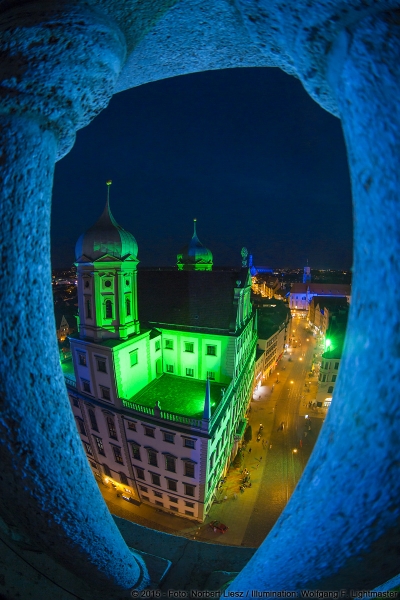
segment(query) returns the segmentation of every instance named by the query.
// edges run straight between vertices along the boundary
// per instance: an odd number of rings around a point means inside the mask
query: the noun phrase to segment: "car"
[[[228,529],[228,527],[219,521],[218,520],[214,520],[209,523],[209,525],[213,530],[215,532],[219,531],[221,533],[225,533]]]

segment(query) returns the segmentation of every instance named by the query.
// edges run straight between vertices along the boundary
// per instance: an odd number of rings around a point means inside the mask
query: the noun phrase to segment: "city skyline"
[[[296,267],[307,261],[314,268],[350,268],[352,259],[351,193],[345,148],[339,120],[330,115],[309,98],[298,81],[278,70],[270,69],[239,69],[195,74],[148,84],[114,96],[108,108],[87,127],[79,132],[74,148],[56,167],[53,197],[52,242],[53,267],[68,266],[74,259],[73,251],[79,235],[94,223],[103,210],[106,197],[106,179],[112,179],[111,208],[117,222],[136,237],[142,266],[174,266],[178,252],[190,239],[196,217],[199,240],[213,252],[215,266],[240,265],[240,248],[245,245],[253,255],[255,264]]]

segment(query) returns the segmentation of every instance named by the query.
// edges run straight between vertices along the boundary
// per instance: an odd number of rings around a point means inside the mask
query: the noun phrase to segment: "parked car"
[[[209,525],[213,530],[215,532],[219,531],[221,533],[225,533],[228,529],[228,527],[224,524],[217,520],[216,520],[209,522]]]

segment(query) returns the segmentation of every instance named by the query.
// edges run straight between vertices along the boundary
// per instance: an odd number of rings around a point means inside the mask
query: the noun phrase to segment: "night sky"
[[[103,210],[106,198],[106,179],[112,179],[111,209],[118,223],[136,237],[139,249],[138,258],[143,266],[171,266],[175,264],[177,251],[191,239],[194,216],[198,219],[197,231],[200,241],[214,253],[214,266],[240,265],[240,250],[245,245],[253,255],[255,265],[302,267],[308,258],[311,268],[349,268],[352,263],[352,224],[350,184],[346,153],[340,121],[319,107],[307,94],[297,80],[274,68],[253,68],[205,72],[152,83],[115,95],[107,108],[89,126],[78,132],[74,149],[56,165],[53,195],[52,250],[53,267],[69,266],[74,261],[74,248],[78,236],[95,222]]]

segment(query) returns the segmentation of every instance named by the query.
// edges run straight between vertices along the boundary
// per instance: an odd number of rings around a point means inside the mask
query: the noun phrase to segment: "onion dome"
[[[120,259],[130,255],[137,256],[138,249],[136,240],[133,235],[122,228],[115,220],[111,212],[109,205],[109,192],[111,181],[107,181],[108,188],[107,201],[103,213],[95,224],[83,234],[81,235],[76,244],[75,253],[77,262],[83,257],[92,261],[108,254]]]
[[[196,223],[197,219],[194,219],[194,232],[191,240],[189,244],[185,246],[177,256],[177,266],[179,270],[212,270],[213,258],[211,251],[201,244],[197,236],[196,229]]]

